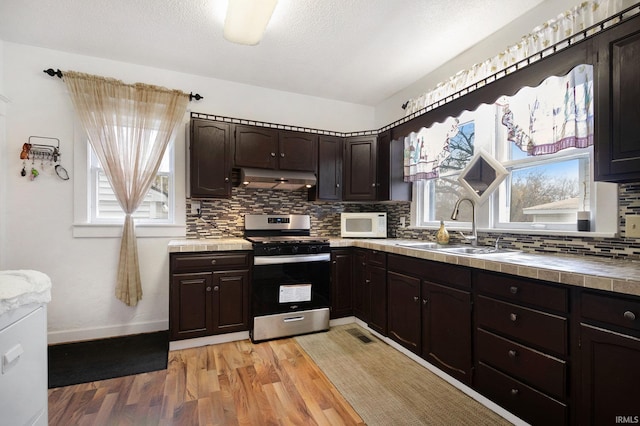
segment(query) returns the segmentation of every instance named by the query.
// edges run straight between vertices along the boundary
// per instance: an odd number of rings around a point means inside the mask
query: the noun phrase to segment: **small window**
[[[163,159],[155,179],[144,200],[133,215],[137,223],[151,223],[164,224],[173,222],[174,214],[174,193],[173,148],[171,144],[165,152]],[[88,143],[90,155],[89,168],[90,186],[90,223],[122,223],[125,215],[116,198],[114,192],[94,151]]]

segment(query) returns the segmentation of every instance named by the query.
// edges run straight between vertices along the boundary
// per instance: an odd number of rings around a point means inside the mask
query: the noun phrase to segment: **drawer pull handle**
[[[634,321],[636,319],[636,315],[632,312],[630,311],[626,311],[625,313],[624,311],[623,317],[628,320]]]
[[[519,394],[519,390],[514,388],[512,388],[510,392],[512,396],[517,396]]]
[[[513,313],[512,313],[509,315],[509,319],[513,322],[517,321],[518,317],[517,314]]]
[[[213,259],[212,261],[211,259],[211,264],[214,265],[215,265],[217,261],[215,260],[217,259]]]
[[[510,289],[510,293],[515,295],[516,294],[518,293],[519,289],[517,286],[511,286]]]
[[[517,355],[517,351],[513,350],[509,350],[508,352],[508,356],[511,358],[515,358],[518,354]]]

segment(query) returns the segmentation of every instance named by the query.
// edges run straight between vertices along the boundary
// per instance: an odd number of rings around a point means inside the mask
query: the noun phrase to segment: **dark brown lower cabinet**
[[[580,295],[579,346],[577,350],[580,364],[579,380],[577,384],[578,404],[576,412],[578,425],[640,424],[640,298],[636,297],[607,294],[584,290]]]
[[[332,271],[331,274],[331,319],[347,317],[353,314],[353,307],[352,302],[353,298],[352,281],[353,260],[352,251],[349,249],[336,249],[331,252]]]
[[[622,334],[582,324],[580,328],[581,386],[582,395],[578,412],[579,419],[578,424],[585,425],[601,425],[640,422],[640,338]]]
[[[248,330],[249,320],[249,306],[250,254],[246,252],[205,252],[201,253],[171,253],[170,258],[170,295],[169,318],[170,340],[178,340]]]
[[[387,297],[386,264],[386,255],[384,252],[361,249],[356,249],[353,255],[353,314],[361,320],[367,323],[370,328],[386,336],[387,334]]]
[[[419,278],[406,275],[391,271],[390,270],[387,274],[388,296],[387,295],[388,306],[388,336],[400,344],[416,354],[420,354],[421,345],[420,320],[420,285],[421,281]]]
[[[472,384],[472,369],[473,365],[472,356],[472,299],[470,291],[463,290],[426,281],[422,285],[422,357],[453,377],[468,385]]]

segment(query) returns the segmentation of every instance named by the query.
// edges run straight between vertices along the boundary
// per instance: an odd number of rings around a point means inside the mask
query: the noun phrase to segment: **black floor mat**
[[[48,385],[52,388],[90,382],[166,369],[167,365],[169,344],[168,331],[156,332],[83,342],[54,345],[48,347]]]

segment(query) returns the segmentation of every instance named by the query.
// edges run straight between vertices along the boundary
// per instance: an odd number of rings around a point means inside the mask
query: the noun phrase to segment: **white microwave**
[[[361,212],[359,213],[341,213],[341,237],[362,238],[387,238],[387,214],[378,212]]]

